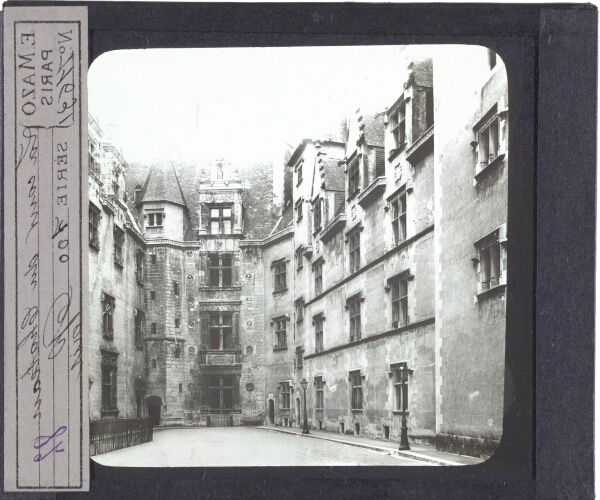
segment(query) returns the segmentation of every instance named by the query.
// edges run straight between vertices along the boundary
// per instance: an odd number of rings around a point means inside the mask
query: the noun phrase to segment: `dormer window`
[[[390,115],[390,122],[393,139],[394,149],[400,149],[404,147],[406,143],[406,133],[405,110],[405,104],[403,103],[399,108]]]
[[[352,196],[354,194],[359,191],[360,187],[359,162],[358,157],[355,157],[351,162],[348,168],[348,196]]]
[[[210,234],[232,234],[232,207],[210,207],[209,210],[210,230]]]

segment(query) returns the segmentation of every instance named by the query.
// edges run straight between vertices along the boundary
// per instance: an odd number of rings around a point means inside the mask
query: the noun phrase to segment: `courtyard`
[[[384,451],[377,451],[320,439],[312,439],[305,436],[275,432],[261,428],[236,427],[232,428],[212,427],[214,428],[177,428],[155,431],[152,442],[92,457],[94,461],[104,466],[123,467],[194,467],[277,466],[424,466],[433,464],[406,457],[399,457]]]

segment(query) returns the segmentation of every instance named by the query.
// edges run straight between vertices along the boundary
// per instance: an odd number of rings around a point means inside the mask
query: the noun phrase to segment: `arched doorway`
[[[299,397],[297,397],[296,400],[296,419],[297,425],[298,427],[302,427],[301,407],[301,401]]]
[[[151,421],[152,425],[157,426],[160,424],[160,420],[162,401],[160,397],[156,396],[147,396],[145,400],[147,407],[147,413]]]
[[[274,424],[274,402],[271,398],[268,403],[268,414],[269,424],[272,425]]]

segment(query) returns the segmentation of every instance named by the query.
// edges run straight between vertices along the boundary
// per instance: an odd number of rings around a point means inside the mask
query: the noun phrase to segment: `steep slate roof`
[[[409,64],[408,69],[411,72],[407,82],[407,87],[412,81],[417,85],[425,87],[433,87],[433,63],[431,58],[428,58],[414,61]]]
[[[323,160],[325,177],[324,179],[325,189],[335,191],[345,191],[345,174],[343,168],[339,164],[340,160],[334,159],[326,158]]]
[[[176,173],[173,165],[155,164],[151,168],[143,188],[142,196],[140,202],[162,201],[182,205],[187,208],[187,204],[184,196]]]
[[[342,191],[336,191],[334,194],[334,210],[333,217],[337,216],[339,213],[343,213],[345,210],[345,193]]]
[[[363,116],[364,130],[364,135],[366,143],[371,146],[377,146],[384,147],[384,136],[385,128],[384,124],[385,112],[379,112],[377,113]]]

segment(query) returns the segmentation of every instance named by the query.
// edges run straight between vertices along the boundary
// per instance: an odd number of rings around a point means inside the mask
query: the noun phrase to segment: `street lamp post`
[[[300,383],[302,388],[304,392],[304,418],[302,434],[309,434],[308,421],[307,409],[306,402],[306,389],[308,385],[308,382],[304,377]]]

